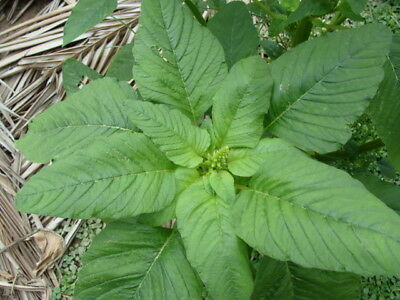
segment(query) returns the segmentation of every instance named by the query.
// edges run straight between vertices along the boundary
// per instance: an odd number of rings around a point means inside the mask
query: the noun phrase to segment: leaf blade
[[[388,155],[391,162],[393,163],[397,170],[400,170],[400,146],[399,142],[400,138],[400,129],[398,125],[400,121],[400,55],[400,34],[395,34],[393,40],[391,50],[384,66],[385,75],[377,93],[370,107],[370,114],[373,122],[379,135],[382,139],[388,150]]]
[[[17,148],[22,151],[26,158],[32,161],[41,162],[47,162],[54,158],[67,156],[74,152],[87,146],[97,137],[102,136],[110,136],[114,134],[133,131],[137,128],[128,120],[124,106],[127,101],[137,99],[136,95],[131,87],[125,83],[118,83],[115,79],[105,78],[94,81],[70,96],[62,102],[55,104],[33,120],[29,125],[29,131],[24,137],[16,142]]]
[[[184,112],[195,122],[210,106],[213,95],[226,74],[227,70],[221,45],[208,29],[201,25],[194,19],[189,9],[177,0],[168,1],[154,0],[145,0],[141,7],[140,26],[135,40],[134,51],[135,62],[133,71],[137,86],[146,100],[175,106]]]
[[[372,24],[353,29],[329,34],[325,37],[313,39],[302,44],[282,55],[270,64],[272,74],[274,79],[275,87],[267,120],[267,131],[290,142],[303,150],[324,153],[336,150],[350,138],[351,132],[347,124],[352,123],[365,109],[368,105],[369,101],[375,94],[383,75],[382,67],[390,38],[390,32],[382,25]],[[325,56],[327,52],[333,53],[329,57]]]
[[[63,80],[63,84],[67,94],[69,95],[79,90],[77,85],[79,84],[83,76],[87,76],[89,79],[93,80],[98,79],[102,77],[99,73],[93,70],[86,65],[75,59],[70,58],[66,60],[63,64],[62,70]]]
[[[177,215],[178,228],[182,236],[188,259],[191,264],[198,272],[212,298],[221,299],[249,299],[253,285],[251,272],[245,246],[236,236],[233,229],[233,221],[230,215],[230,208],[228,202],[216,196],[208,193],[211,189],[208,185],[208,178],[203,177],[200,181],[192,185],[179,197],[176,211]]]
[[[78,276],[74,299],[98,299],[106,295],[110,299],[114,298],[123,299],[161,299],[165,297],[169,299],[201,299],[202,287],[200,282],[186,259],[183,247],[176,231],[158,228],[154,228],[127,221],[120,221],[110,224],[94,239],[93,244],[83,259],[83,267]]]
[[[273,300],[282,299],[323,299],[334,300],[338,299],[353,300],[358,299],[360,287],[360,277],[350,273],[346,273],[327,271],[316,269],[305,268],[289,262],[278,261],[264,255],[258,267],[256,277],[256,286],[251,299],[269,299]]]
[[[259,43],[258,34],[246,5],[242,2],[238,1],[234,1],[227,4],[220,9],[214,17],[210,19],[207,25],[210,30],[218,39],[223,46],[228,67],[231,68],[234,64],[240,60],[250,56],[256,55]]]
[[[272,92],[272,80],[268,80],[270,76],[267,66],[261,58],[253,56],[242,60],[235,64],[224,81],[213,99],[214,104],[212,110],[214,130],[216,138],[217,146],[242,147],[254,147],[258,143],[263,131],[263,122],[264,116],[269,108],[269,99]]]
[[[175,163],[181,166],[192,168],[200,164],[203,160],[202,156],[208,148],[210,144],[210,137],[206,130],[197,127],[191,124],[191,120],[176,109],[171,110],[166,105],[158,104],[153,104],[149,102],[136,101],[129,104],[129,119],[148,136],[152,139],[155,144],[159,146],[160,150],[164,152],[169,159]]]
[[[328,270],[352,272],[363,275],[379,274],[394,275],[400,271],[400,236],[396,230],[400,223],[400,217],[366,190],[361,184],[350,177],[347,173],[313,160],[300,151],[296,154],[282,150],[270,153],[265,161],[265,165],[250,181],[248,188],[241,191],[234,205],[234,215],[238,223],[237,234],[254,248],[276,259],[289,260],[306,267],[319,268]]]
[[[400,215],[400,187],[392,183],[383,181],[376,177],[370,174],[360,173],[353,176],[358,180],[373,194],[378,198],[383,201],[386,205],[395,211]]]
[[[76,38],[101,21],[107,16],[111,14],[117,7],[117,0],[84,0],[78,2],[72,10],[71,15],[70,15],[64,28],[63,47],[71,42]]]
[[[171,203],[175,194],[175,180],[172,165],[154,145],[143,134],[133,133],[126,133],[113,135],[106,138],[98,138],[93,145],[65,159],[59,160],[32,177],[17,194],[17,206],[19,210],[34,213],[40,213],[46,215],[76,218],[86,218],[95,217],[109,219],[123,218],[156,211],[163,209]],[[158,189],[151,188],[154,185],[158,185]]]
[[[134,62],[133,52],[132,54],[133,43],[129,43],[119,48],[117,52],[113,57],[109,68],[107,72],[107,76],[116,78],[117,80],[124,81],[129,81],[133,79],[133,75],[132,70]]]

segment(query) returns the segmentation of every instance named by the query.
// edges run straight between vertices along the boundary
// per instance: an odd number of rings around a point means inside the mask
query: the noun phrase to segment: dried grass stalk
[[[0,30],[0,249],[22,238],[19,242],[0,253],[0,299],[50,299],[51,288],[59,285],[53,265],[58,265],[59,258],[65,250],[64,246],[71,243],[81,223],[81,220],[73,221],[72,229],[66,232],[63,237],[55,238],[59,246],[47,253],[42,243],[35,243],[34,239],[23,238],[31,235],[38,229],[52,230],[43,232],[52,232],[62,223],[63,219],[24,214],[17,211],[14,206],[15,194],[28,178],[39,170],[43,165],[27,161],[14,146],[14,140],[20,138],[26,131],[28,122],[54,103],[62,100],[65,95],[62,85],[61,66],[67,58],[76,58],[102,74],[106,72],[112,58],[119,46],[132,42],[140,10],[140,0],[119,0],[118,8],[114,14],[80,37],[68,47],[61,48],[63,27],[76,1],[72,0],[35,1],[31,0],[21,2],[14,0],[8,4],[7,18],[10,24],[17,22],[14,26]],[[41,3],[47,4],[35,15],[29,15],[31,10]]]

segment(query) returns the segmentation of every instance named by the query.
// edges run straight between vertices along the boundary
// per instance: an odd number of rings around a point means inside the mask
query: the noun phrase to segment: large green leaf
[[[289,262],[275,260],[269,257],[264,256],[258,266],[255,283],[255,288],[252,296],[252,300],[312,300],[316,299],[333,300],[341,299],[342,300],[355,300],[359,298],[360,281],[360,277],[350,273],[346,273],[327,271],[316,269],[304,268]]]
[[[171,110],[168,106],[161,104],[154,104],[149,102],[139,101],[134,101],[129,104],[129,119],[148,136],[152,139],[155,144],[163,151],[170,160],[179,165],[192,168],[204,161],[202,156],[208,148],[210,144],[210,136],[206,130],[194,126],[188,118],[179,111],[175,109]]]
[[[176,211],[178,223],[178,228],[181,233],[189,262],[198,272],[208,291],[212,299],[236,299],[240,300],[249,299],[253,288],[253,284],[246,246],[235,234],[233,226],[234,221],[231,215],[230,206],[228,201],[219,197],[213,193],[208,181],[208,177],[203,177],[200,181],[192,185],[185,191],[179,197]]]
[[[121,81],[130,81],[133,77],[132,70],[134,62],[133,52],[132,54],[133,42],[125,45],[118,49],[117,53],[115,55],[112,59],[110,66],[107,72],[107,76],[113,77]]]
[[[381,137],[387,148],[389,158],[399,172],[400,170],[400,104],[400,33],[394,36],[390,54],[384,68],[385,72],[385,76],[380,86],[377,94],[372,103],[370,110],[372,120],[380,137]]]
[[[65,61],[62,68],[63,83],[66,93],[69,95],[79,90],[78,85],[81,81],[84,76],[87,76],[89,79],[94,80],[103,77],[97,72],[81,62],[75,59],[70,58]]]
[[[218,38],[224,49],[227,64],[230,69],[238,60],[257,54],[259,42],[258,34],[253,22],[252,18],[246,6],[246,4],[240,1],[233,1],[224,6],[208,23],[208,27],[214,35]]]
[[[279,139],[262,139],[256,147],[252,149],[234,149],[229,151],[228,160],[228,168],[234,175],[248,177],[253,175],[261,168],[265,165],[265,160],[267,159],[271,152],[284,150],[285,152],[291,151],[297,153],[296,149],[288,147],[288,144],[283,142]]]
[[[177,232],[168,229],[154,228],[127,221],[119,221],[107,225],[106,229],[95,238],[91,247],[83,258],[83,267],[79,273],[74,295],[74,300],[116,299],[120,300],[137,299],[147,300],[152,299],[202,299],[202,285],[186,259],[184,250]]]
[[[286,152],[283,148],[279,151],[273,151],[265,157],[264,167],[250,180],[248,187],[243,187],[234,205],[234,218],[237,225],[237,232],[242,239],[259,251],[279,260],[290,260],[302,266],[337,271],[352,272],[365,275],[378,274],[400,274],[400,217],[392,210],[365,189],[361,183],[353,179],[345,172],[313,160],[299,150],[295,154],[292,148]]]
[[[337,0],[302,0],[299,6],[293,13],[289,15],[286,25],[288,25],[310,16],[320,16],[332,12],[336,5]]]
[[[217,146],[242,147],[252,147],[256,146],[263,132],[263,122],[265,114],[268,110],[272,91],[272,79],[266,64],[260,57],[253,56],[242,60],[235,64],[222,84],[215,96],[213,100],[214,105],[212,111],[214,131],[216,138]]]
[[[353,176],[360,181],[369,191],[381,200],[388,206],[394,210],[400,215],[400,186],[395,185],[394,183],[387,182],[381,180],[375,176],[368,174],[361,173]]]
[[[69,97],[65,101],[55,104],[33,120],[30,124],[28,134],[16,143],[17,148],[21,150],[28,160],[40,162],[47,162],[56,157],[63,157],[85,147],[90,144],[97,136],[110,136],[116,133],[123,132],[128,132],[136,129],[128,119],[124,106],[126,102],[132,101],[136,100],[136,95],[130,86],[125,83],[120,83],[113,79],[107,78],[94,81]]]
[[[368,105],[370,98],[374,96],[379,84],[383,77],[383,65],[391,39],[391,32],[382,25],[370,24],[359,28],[337,32],[305,42],[282,55],[270,64],[271,70],[275,85],[267,122],[267,130],[271,133],[287,140],[304,150],[324,153],[333,151],[341,147],[351,136],[351,131],[348,124],[356,120],[363,112]]]
[[[111,14],[117,7],[117,0],[80,0],[73,9],[64,28],[64,33],[63,44],[64,46],[68,44],[83,33],[101,21],[107,16]]]
[[[102,218],[122,218],[161,210],[171,203],[175,194],[175,182],[173,166],[149,139],[142,134],[136,133],[123,133],[104,138],[99,138],[89,147],[68,157],[54,162],[51,166],[47,167],[31,178],[17,194],[17,208],[22,211],[62,217],[81,218],[97,217]]]
[[[134,52],[135,62],[133,70],[134,77],[142,95],[147,100],[173,105],[180,108],[195,122],[211,105],[213,96],[220,83],[226,75],[227,70],[222,47],[217,40],[208,29],[200,24],[194,19],[190,10],[178,0],[143,0],[141,9],[140,27],[135,39]]]

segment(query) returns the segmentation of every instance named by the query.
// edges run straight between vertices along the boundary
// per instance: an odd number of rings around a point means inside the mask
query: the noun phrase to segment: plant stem
[[[337,11],[335,15],[330,24],[331,26],[335,26],[340,25],[345,21],[346,17],[342,15],[343,14],[339,11]]]
[[[235,185],[236,189],[241,190],[248,190],[249,188],[247,186],[241,185]]]
[[[303,18],[299,23],[294,33],[292,40],[292,47],[294,47],[303,42],[307,40],[308,40],[309,36],[310,36],[313,25],[310,19],[308,18]]]
[[[364,144],[360,146],[359,145],[359,149],[358,154],[361,154],[367,152],[383,147],[384,145],[383,141],[381,139],[377,139],[372,141],[371,141]]]
[[[321,155],[316,154],[318,155],[315,156],[318,160],[323,161],[333,161],[333,160],[346,158],[353,159],[358,156],[364,153],[378,149],[384,146],[384,142],[380,139],[376,139],[376,140],[371,141],[356,147],[356,149],[355,153],[350,152],[345,150],[340,150],[333,152]]]
[[[207,24],[197,7],[195,6],[191,0],[184,0],[184,1],[189,8],[192,12],[195,17],[199,22],[201,25],[206,26],[207,26]]]

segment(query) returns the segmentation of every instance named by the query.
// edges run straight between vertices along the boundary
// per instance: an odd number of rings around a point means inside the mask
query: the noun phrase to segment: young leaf
[[[212,116],[217,146],[242,147],[252,147],[256,146],[263,132],[263,122],[265,113],[269,110],[270,98],[272,91],[272,78],[266,63],[259,57],[254,56],[242,60],[235,64],[224,81],[213,99],[213,104]]]
[[[258,34],[245,3],[238,1],[233,1],[224,6],[208,23],[208,27],[211,31],[218,39],[224,48],[226,61],[230,69],[237,61],[250,56],[256,55],[257,53],[259,42]]]
[[[332,11],[336,6],[337,0],[302,0],[298,8],[291,14],[290,14],[286,23],[286,26],[298,21],[304,18],[311,16],[320,16],[328,13]]]
[[[311,299],[338,300],[336,299],[347,300],[354,300],[358,299],[360,291],[360,277],[354,274],[328,271],[307,268],[288,262],[275,260],[269,257],[264,256],[258,266],[255,281],[255,288],[252,297],[255,300],[261,299],[276,300],[280,299],[289,300]]]
[[[80,0],[73,9],[64,28],[63,47],[71,42],[76,38],[98,23],[102,21],[105,17],[111,14],[117,7],[117,0]]]
[[[125,45],[120,48],[112,59],[110,66],[107,72],[107,76],[116,78],[121,81],[130,81],[133,77],[132,69],[134,62],[133,52],[132,54],[133,42]]]
[[[177,232],[168,229],[154,228],[128,221],[120,221],[110,224],[94,239],[91,247],[83,258],[83,267],[79,273],[79,278],[75,288],[74,299],[78,300],[99,299],[103,298],[124,300],[133,299],[202,299],[202,285],[185,257],[185,252]]]
[[[69,95],[75,92],[79,91],[78,85],[84,76],[86,76],[92,80],[98,79],[102,77],[99,73],[93,70],[86,65],[75,59],[70,58],[65,61],[62,68],[63,83],[65,91]]]
[[[218,41],[207,28],[198,23],[193,17],[191,11],[178,0],[143,0],[141,8],[140,27],[136,36],[134,51],[135,62],[133,70],[134,78],[141,93],[146,100],[173,105],[185,112],[195,122],[212,104],[212,98],[220,83],[226,75],[227,69],[222,48]]]
[[[176,109],[171,110],[165,105],[141,101],[136,101],[129,104],[129,117],[131,121],[153,140],[172,162],[178,165],[191,168],[195,167],[203,161],[202,155],[208,148],[210,144],[210,137],[206,130],[197,127],[191,124],[191,120]]]
[[[236,222],[238,235],[251,246],[259,251],[279,260],[290,260],[302,266],[337,271],[345,271],[365,275],[391,275],[400,274],[400,216],[367,191],[361,184],[342,171],[313,160],[299,150],[294,154],[292,149],[287,151],[283,150],[272,152],[267,156],[262,169],[250,180],[248,187],[240,192],[234,205],[234,218]]]
[[[400,33],[394,36],[390,53],[387,61],[384,66],[385,74],[384,78],[379,88],[378,92],[371,105],[370,110],[371,117],[379,135],[385,144],[388,150],[388,154],[389,158],[399,172],[400,170],[400,104]]]
[[[94,139],[100,136],[108,137],[116,133],[134,131],[135,127],[128,119],[124,106],[126,102],[135,101],[137,97],[133,89],[127,83],[120,83],[113,79],[107,78],[103,78],[95,81],[85,86],[62,102],[55,104],[33,120],[29,125],[29,130],[26,136],[20,140],[16,142],[17,148],[22,151],[25,156],[28,160],[39,162],[47,162],[56,157],[64,157],[91,144]]]
[[[354,177],[361,182],[362,182],[365,187],[373,194],[378,198],[384,202],[387,206],[394,210],[400,215],[400,187],[392,183],[383,181],[375,176],[369,174],[365,174],[361,173],[362,174],[356,174]]]
[[[234,179],[230,173],[222,170],[222,171],[217,172],[213,172],[211,173],[209,178],[210,184],[215,193],[222,199],[224,199],[230,203],[234,203],[236,196],[235,194]]]
[[[171,203],[175,194],[175,188],[174,167],[147,137],[138,133],[121,133],[104,138],[99,138],[94,141],[91,146],[66,158],[55,162],[31,178],[17,194],[17,206],[19,210],[44,215],[77,218],[88,218],[93,217],[113,219],[136,216],[142,213],[148,213],[161,210]]]
[[[194,169],[182,168],[178,168],[175,172],[176,186],[176,195],[174,201],[167,207],[160,211],[141,215],[137,217],[138,222],[152,226],[160,226],[164,225],[169,221],[176,217],[176,200],[179,196],[185,189],[196,181],[200,178],[198,171]]]
[[[297,150],[289,146],[289,144],[279,139],[262,139],[257,146],[253,149],[230,149],[228,157],[228,167],[231,172],[237,176],[249,177],[254,175],[257,171],[265,165],[265,161],[270,153],[275,151],[279,151],[283,150],[287,152],[290,151],[297,152]]]
[[[176,211],[178,228],[182,236],[188,259],[191,264],[197,271],[212,299],[249,299],[253,288],[253,284],[246,246],[241,240],[236,237],[233,227],[234,220],[231,216],[230,205],[228,201],[217,196],[209,193],[210,188],[204,185],[208,185],[208,178],[202,178],[204,179],[194,184],[184,191],[179,198]]]
[[[359,117],[367,106],[370,98],[374,96],[379,84],[383,77],[382,67],[391,41],[391,34],[386,27],[376,24],[370,24],[359,28],[332,33],[306,42],[287,52],[274,61],[270,65],[275,86],[267,121],[267,128],[268,132],[285,139],[304,150],[322,153],[331,152],[341,147],[351,136],[351,131],[348,125]]]

